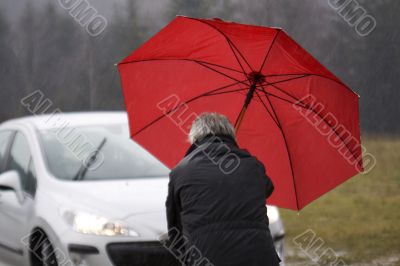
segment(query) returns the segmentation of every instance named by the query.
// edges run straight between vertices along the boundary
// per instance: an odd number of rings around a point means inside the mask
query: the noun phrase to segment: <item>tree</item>
[[[119,62],[126,56],[139,46],[143,42],[147,29],[144,24],[139,21],[137,1],[133,0],[126,0],[123,4],[114,6],[114,13],[106,30],[99,38],[92,39],[92,44],[93,58],[94,76],[97,83],[97,103],[96,107],[103,109],[123,109],[123,97],[119,82],[119,75],[115,64]]]
[[[9,118],[18,116],[23,114],[23,107],[19,104],[23,94],[25,85],[22,77],[21,79],[21,69],[18,58],[17,58],[14,50],[11,45],[11,38],[10,25],[5,19],[2,6],[0,4],[0,63],[0,107],[1,105],[0,114],[0,123]]]
[[[36,11],[31,1],[27,1],[24,7],[23,13],[20,20],[18,27],[18,32],[20,32],[17,37],[20,38],[16,42],[18,49],[21,53],[20,57],[23,70],[21,74],[22,74],[26,82],[23,91],[27,94],[34,89],[35,64],[36,52],[36,43],[35,32],[37,29],[36,25],[36,21],[34,12]]]

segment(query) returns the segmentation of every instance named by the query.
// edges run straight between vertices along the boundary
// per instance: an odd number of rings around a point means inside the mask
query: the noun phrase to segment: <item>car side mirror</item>
[[[20,181],[20,176],[18,172],[14,170],[10,170],[0,175],[0,191],[3,190],[12,190],[16,193],[17,199],[21,202],[23,202],[24,198]]]

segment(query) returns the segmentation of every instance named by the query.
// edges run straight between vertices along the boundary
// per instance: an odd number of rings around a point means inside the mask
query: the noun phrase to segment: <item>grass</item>
[[[288,264],[301,261],[308,261],[305,265],[311,264],[309,259],[304,256],[298,247],[293,244],[293,238],[310,228],[325,241],[323,248],[332,248],[343,260],[347,265],[356,264],[363,265],[369,263],[373,265],[400,265],[400,138],[386,137],[370,137],[362,140],[368,151],[376,157],[376,166],[368,174],[356,176],[303,209],[300,213],[287,210],[280,210],[286,230],[286,245],[288,252],[287,260]],[[394,262],[383,263],[391,257]]]

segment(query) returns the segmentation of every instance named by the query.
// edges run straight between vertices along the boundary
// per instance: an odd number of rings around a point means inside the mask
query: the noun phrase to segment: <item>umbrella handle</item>
[[[243,119],[248,106],[250,103],[253,97],[255,89],[256,89],[256,82],[254,82],[250,87],[250,88],[246,96],[246,98],[243,106],[238,117],[237,118],[235,124],[235,131],[237,135],[240,126]]]
[[[239,115],[235,123],[235,131],[237,135],[239,129],[245,113],[247,109],[247,106],[243,106]]]

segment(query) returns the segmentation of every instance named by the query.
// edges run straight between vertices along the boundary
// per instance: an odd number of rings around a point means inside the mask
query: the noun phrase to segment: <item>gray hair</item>
[[[208,135],[226,135],[230,136],[235,139],[235,132],[234,128],[226,116],[218,113],[202,113],[195,119],[191,127],[188,137],[191,144],[192,144]]]

